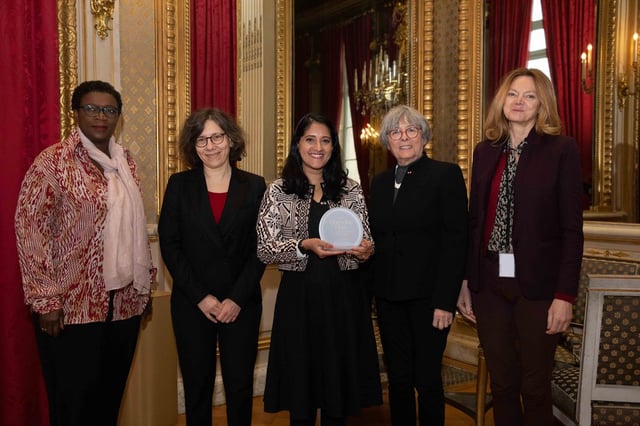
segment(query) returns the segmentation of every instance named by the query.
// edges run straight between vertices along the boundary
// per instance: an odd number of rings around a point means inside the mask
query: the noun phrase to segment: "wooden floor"
[[[390,425],[388,402],[386,388],[383,387],[383,393],[384,405],[365,409],[360,416],[348,418],[348,425],[386,426]],[[289,414],[285,411],[274,414],[264,412],[262,397],[255,397],[253,407],[252,426],[289,426]],[[456,408],[446,405],[445,410],[446,426],[475,426],[475,420]],[[222,426],[227,424],[225,412],[225,405],[213,407],[214,426]],[[448,387],[446,391],[467,392],[475,392],[475,381],[471,381],[466,383]],[[485,426],[494,426],[492,412],[490,409],[485,416]],[[182,426],[186,425],[186,420],[184,415],[179,415],[177,426]]]

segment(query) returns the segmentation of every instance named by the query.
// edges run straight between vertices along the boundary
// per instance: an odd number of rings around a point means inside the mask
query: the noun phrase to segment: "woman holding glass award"
[[[360,185],[347,177],[342,165],[340,147],[335,127],[326,117],[308,113],[297,124],[281,177],[270,184],[261,204],[257,225],[258,241],[258,256],[263,262],[277,264],[283,273],[275,308],[264,400],[266,412],[289,411],[292,425],[314,425],[317,409],[321,410],[321,425],[344,425],[347,416],[358,414],[363,407],[382,404],[378,360],[367,297],[357,271],[360,263],[368,259],[373,251],[366,206]],[[331,231],[355,229],[359,232],[344,240],[344,232]]]

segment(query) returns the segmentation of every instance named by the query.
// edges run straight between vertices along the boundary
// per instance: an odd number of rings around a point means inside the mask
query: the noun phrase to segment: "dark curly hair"
[[[337,131],[333,123],[326,116],[310,113],[304,116],[298,121],[293,134],[290,146],[289,154],[284,165],[281,176],[283,180],[283,188],[286,194],[295,194],[302,198],[307,198],[309,194],[309,182],[303,171],[302,164],[302,159],[299,150],[299,142],[312,123],[316,122],[324,125],[329,129],[332,142],[332,151],[331,156],[327,163],[322,170],[324,183],[323,190],[324,197],[332,201],[339,201],[341,197],[345,192],[344,187],[346,183],[347,174],[342,165],[341,152]]]
[[[195,168],[202,167],[202,162],[197,153],[195,144],[196,140],[202,133],[206,121],[211,120],[215,122],[222,130],[226,134],[230,148],[229,157],[229,161],[232,165],[246,156],[245,137],[244,132],[231,115],[217,108],[203,108],[192,113],[185,122],[180,133],[179,144],[179,148],[182,156],[190,168]]]
[[[93,92],[99,92],[111,94],[116,100],[118,112],[121,113],[123,105],[121,95],[110,83],[102,81],[96,80],[94,81],[86,81],[78,85],[74,90],[71,101],[71,106],[72,110],[78,110],[81,106],[82,98],[87,94]]]

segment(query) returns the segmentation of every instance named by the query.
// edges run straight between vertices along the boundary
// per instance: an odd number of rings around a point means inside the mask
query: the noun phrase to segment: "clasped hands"
[[[233,300],[227,298],[220,302],[215,296],[207,295],[197,305],[206,318],[214,323],[231,323],[236,320],[241,310],[240,306],[236,304]]]
[[[335,249],[332,244],[318,238],[310,238],[304,240],[304,249],[307,251],[312,251],[320,258],[342,254],[352,255],[360,261],[363,262],[367,260],[371,257],[373,250],[373,246],[370,240],[363,239],[360,244],[347,250],[341,249]]]

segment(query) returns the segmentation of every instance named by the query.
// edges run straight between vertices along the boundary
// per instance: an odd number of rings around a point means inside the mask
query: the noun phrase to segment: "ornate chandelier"
[[[369,62],[364,64],[361,75],[361,86],[358,85],[358,73],[357,69],[354,78],[356,102],[356,108],[364,115],[369,114],[372,119],[379,118],[393,106],[406,102],[406,88],[407,76],[404,70],[400,54],[397,60],[390,61],[387,53],[381,46],[379,51]]]
[[[408,34],[406,21],[407,11],[407,5],[403,2],[397,2],[393,11],[393,18],[395,22],[394,41],[397,47],[395,59],[391,59],[383,43],[376,49],[376,41],[371,42],[374,53],[372,58],[364,63],[361,71],[355,70],[354,81],[356,109],[360,111],[363,116],[369,114],[371,122],[378,123],[386,112],[395,105],[406,103],[408,90],[408,76],[406,71],[407,61],[402,58],[406,54]]]

